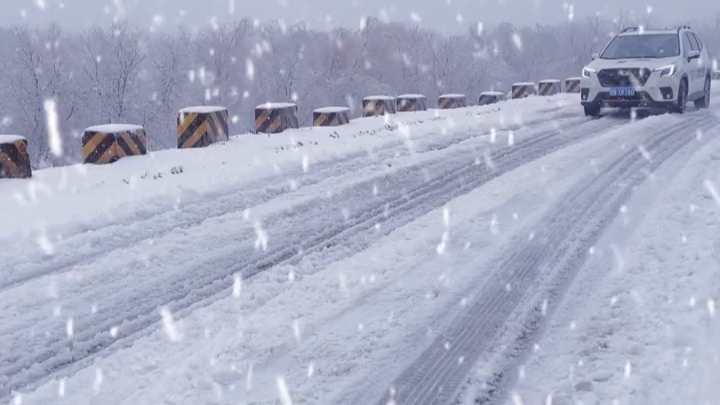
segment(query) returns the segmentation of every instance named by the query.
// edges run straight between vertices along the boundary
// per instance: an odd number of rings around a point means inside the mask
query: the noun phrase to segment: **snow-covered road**
[[[677,168],[713,141],[719,122],[713,110],[635,120],[612,116],[597,120],[586,120],[571,94],[447,112],[414,114],[385,123],[367,119],[323,136],[353,138],[340,146],[326,147],[316,131],[299,131],[288,152],[286,140],[268,139],[242,156],[262,158],[280,150],[286,154],[252,166],[230,160],[246,140],[239,139],[217,148],[222,165],[206,161],[208,151],[193,151],[195,159],[184,163],[180,191],[141,185],[134,201],[126,196],[137,189],[104,185],[121,169],[138,171],[139,161],[119,162],[111,173],[100,167],[82,184],[59,189],[47,183],[69,176],[66,172],[39,173],[40,185],[2,185],[18,215],[3,211],[1,259],[8,269],[0,278],[0,347],[11,348],[0,353],[0,398],[30,404],[238,404],[273,404],[287,394],[297,403],[345,404],[385,402],[390,397],[403,404],[443,403],[473,399],[493,402],[514,385],[517,371],[539,339],[574,278],[596,259],[593,248],[621,214],[636,190],[673,161]],[[156,154],[163,165],[181,157],[174,151]],[[307,148],[320,138],[317,153],[297,153],[299,141]],[[32,195],[44,187],[53,189],[40,198]]]

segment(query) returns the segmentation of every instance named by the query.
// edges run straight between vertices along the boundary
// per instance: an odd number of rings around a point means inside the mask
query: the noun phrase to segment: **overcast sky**
[[[552,23],[573,17],[577,18],[599,12],[608,15],[617,15],[620,9],[642,13],[650,12],[657,21],[664,23],[681,19],[704,19],[714,15],[720,8],[720,0],[575,0],[574,6],[568,7],[569,0],[0,0],[0,25],[9,26],[24,21],[41,24],[56,21],[66,28],[79,27],[95,22],[110,22],[116,15],[124,13],[128,19],[140,25],[171,28],[181,21],[189,25],[208,25],[214,17],[219,21],[235,18],[249,17],[261,20],[280,19],[289,23],[298,20],[305,21],[315,28],[323,28],[336,25],[359,27],[362,15],[372,15],[390,20],[410,22],[414,20],[446,32],[465,30],[470,21],[479,21],[489,26],[506,20],[519,25]]]

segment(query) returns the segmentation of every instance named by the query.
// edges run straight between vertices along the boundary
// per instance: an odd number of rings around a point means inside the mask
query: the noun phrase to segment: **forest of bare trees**
[[[464,35],[444,36],[425,28],[369,19],[357,30],[312,31],[301,25],[288,26],[278,23],[260,25],[249,19],[196,31],[181,28],[172,33],[149,32],[123,22],[76,32],[61,31],[58,27],[17,27],[0,31],[0,133],[22,134],[28,138],[34,167],[39,168],[79,161],[81,132],[88,126],[106,123],[131,123],[145,126],[152,150],[175,147],[175,121],[177,109],[198,104],[221,105],[230,108],[232,134],[251,130],[254,106],[267,101],[297,101],[301,126],[309,124],[313,108],[332,105],[348,105],[356,111],[362,97],[375,94],[425,93],[431,101],[440,93],[461,92],[474,101],[482,90],[508,90],[511,82],[577,76],[593,51],[600,51],[610,36],[622,26],[638,24],[628,20],[593,17],[557,25],[516,28],[509,24],[483,28],[481,24],[472,24]],[[60,157],[49,153],[44,105],[48,99],[55,99],[65,153]],[[713,56],[720,45],[720,17],[714,23],[694,24]]]

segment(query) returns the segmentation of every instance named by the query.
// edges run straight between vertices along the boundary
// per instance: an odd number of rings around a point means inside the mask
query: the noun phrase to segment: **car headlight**
[[[596,70],[588,67],[584,67],[582,72],[582,76],[585,78],[590,78],[592,73],[596,73]]]
[[[660,77],[665,77],[674,75],[676,71],[676,67],[675,63],[670,65],[666,66],[655,69],[656,72],[660,72]]]

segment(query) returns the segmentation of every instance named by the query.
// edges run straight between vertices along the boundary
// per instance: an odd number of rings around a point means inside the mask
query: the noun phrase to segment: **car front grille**
[[[647,81],[651,72],[649,69],[641,68],[623,68],[619,69],[603,69],[599,71],[597,75],[600,83],[603,87],[632,86],[644,85]]]

